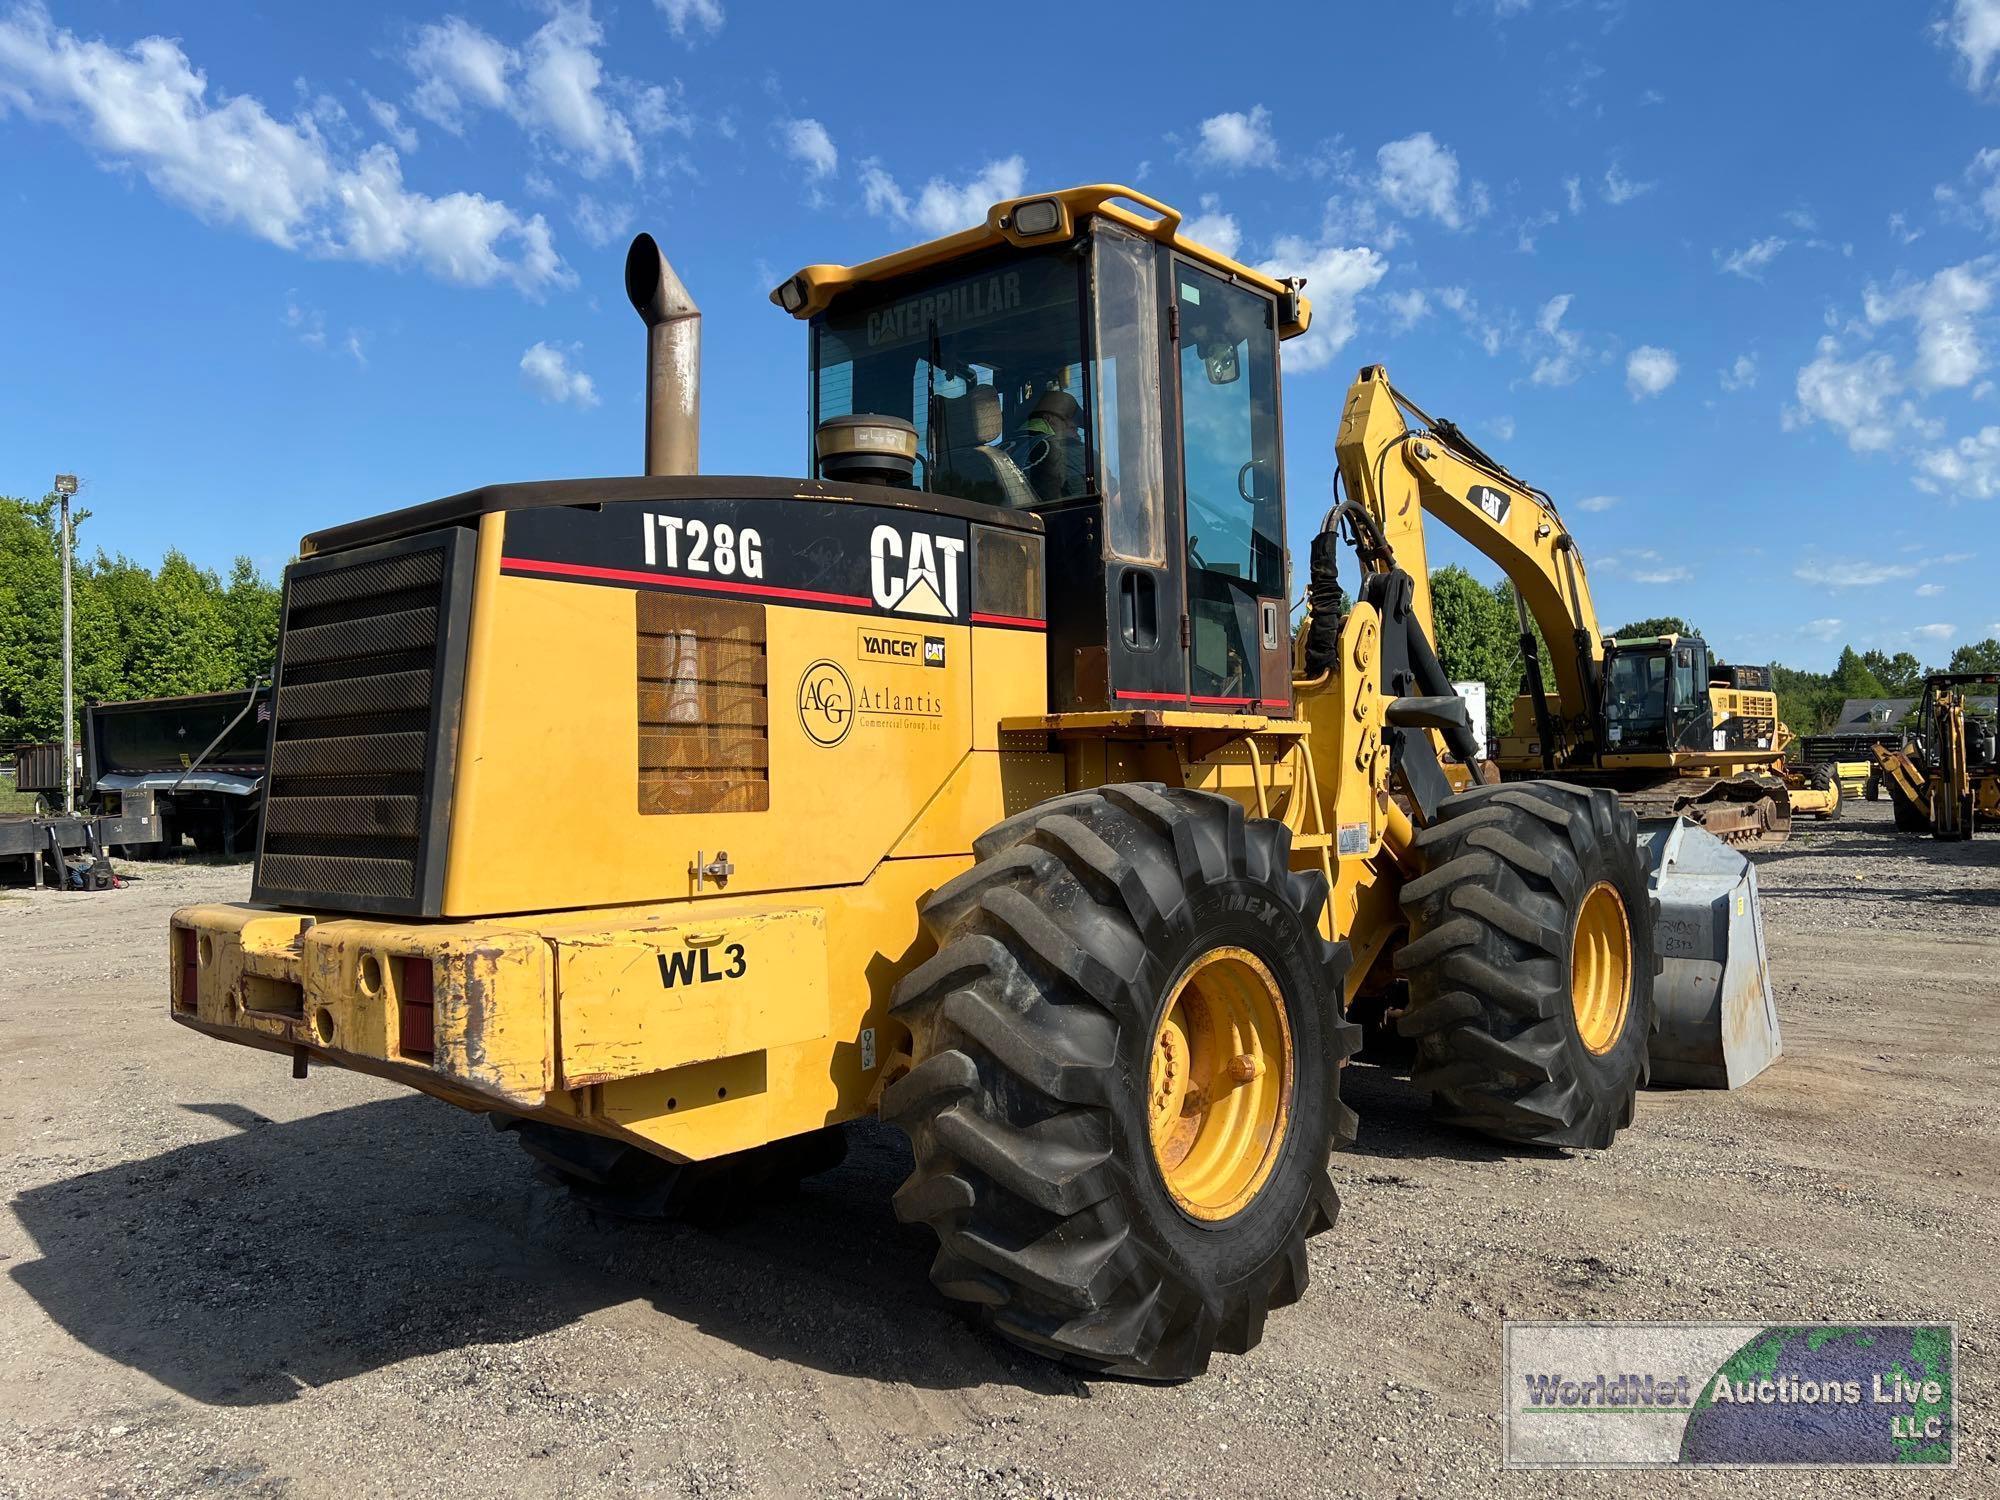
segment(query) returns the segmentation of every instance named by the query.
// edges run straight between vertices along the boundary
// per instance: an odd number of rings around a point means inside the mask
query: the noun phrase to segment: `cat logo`
[[[915,531],[907,537],[894,526],[884,524],[875,526],[871,538],[871,590],[877,606],[900,613],[950,620],[959,618],[958,561],[966,546],[964,538]]]
[[[945,640],[936,636],[925,636],[923,643],[923,656],[924,664],[929,667],[942,667],[946,665]]]
[[[1504,492],[1488,486],[1475,485],[1467,497],[1482,510],[1489,519],[1496,523],[1504,522],[1511,505],[1511,497]]]

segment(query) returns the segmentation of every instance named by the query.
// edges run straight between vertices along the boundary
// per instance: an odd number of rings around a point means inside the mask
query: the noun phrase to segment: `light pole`
[[[73,707],[72,541],[70,503],[78,487],[77,477],[71,474],[60,474],[55,477],[54,486],[60,505],[63,619],[62,625],[63,735],[63,804],[65,815],[73,815],[75,811],[75,722]]]

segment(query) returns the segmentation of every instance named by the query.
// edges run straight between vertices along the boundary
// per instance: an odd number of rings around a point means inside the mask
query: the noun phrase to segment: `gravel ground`
[[[98,897],[0,891],[0,1288],[0,1495],[1132,1495],[1546,1495],[1919,1493],[1899,1474],[1542,1474],[1501,1470],[1497,1412],[1501,1318],[1956,1319],[1962,1343],[1961,1468],[1921,1493],[2000,1495],[1991,1377],[2000,1336],[2000,1027],[2000,837],[1952,847],[1891,831],[1885,805],[1850,805],[1842,821],[1759,859],[1788,1055],[1740,1093],[1652,1092],[1611,1152],[1511,1152],[1432,1126],[1404,1080],[1366,1066],[1349,1070],[1362,1136],[1334,1165],[1346,1213],[1312,1248],[1313,1285],[1248,1358],[1219,1357],[1208,1378],[1172,1389],[1081,1380],[972,1332],[927,1285],[927,1235],[896,1224],[888,1203],[908,1156],[893,1132],[857,1126],[848,1163],[752,1221],[721,1232],[599,1223],[538,1181],[510,1141],[450,1107],[330,1069],[295,1084],[281,1058],[201,1040],[165,1017],[164,917],[176,904],[244,895],[245,868],[138,866],[143,881]]]

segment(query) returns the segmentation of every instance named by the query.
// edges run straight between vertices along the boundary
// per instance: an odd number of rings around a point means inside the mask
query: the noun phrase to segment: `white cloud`
[[[1652,190],[1658,185],[1656,181],[1636,182],[1627,177],[1618,163],[1614,162],[1607,170],[1603,178],[1602,196],[1605,202],[1615,206],[1624,204]]]
[[[1784,211],[1781,216],[1789,226],[1800,233],[1811,234],[1816,232],[1818,226],[1815,215],[1807,208],[1799,206]]]
[[[1188,238],[1232,258],[1236,256],[1241,246],[1241,230],[1234,216],[1221,210],[1219,196],[1204,193],[1199,200],[1202,212],[1184,224],[1181,232]]]
[[[1568,211],[1572,216],[1579,215],[1583,212],[1585,202],[1580,177],[1573,175],[1564,177],[1562,183],[1566,196]]]
[[[623,237],[632,222],[634,210],[629,203],[603,203],[588,195],[577,198],[572,217],[577,229],[593,247],[601,248]]]
[[[1989,425],[1951,444],[1920,453],[1915,460],[1920,488],[1941,489],[1964,498],[1987,500],[2000,496],[2000,426]]]
[[[720,0],[654,0],[656,7],[666,18],[670,33],[676,38],[692,42],[697,33],[713,36],[723,28],[725,17]]]
[[[1833,589],[1873,587],[1890,581],[1915,577],[1919,569],[1915,565],[1890,563],[1878,561],[1853,561],[1812,559],[1800,563],[1794,569],[1794,576],[1803,582]]]
[[[1889,404],[1901,389],[1892,358],[1879,350],[1849,361],[1841,360],[1838,342],[1828,335],[1819,341],[1815,358],[1799,371],[1796,384],[1797,408],[1786,411],[1787,427],[1818,421],[1843,431],[1851,448],[1858,452],[1881,451],[1889,446],[1895,437],[1895,416]]]
[[[1947,591],[1945,585],[1934,583],[1927,583],[1918,586],[1915,592],[1917,597],[1922,598],[1938,597]]]
[[[1431,313],[1431,309],[1428,298],[1422,289],[1411,289],[1388,294],[1386,301],[1391,313],[1393,331],[1405,332]]]
[[[1459,318],[1469,335],[1477,341],[1484,352],[1490,357],[1498,354],[1505,343],[1502,328],[1484,313],[1475,299],[1461,286],[1435,288],[1432,293],[1437,303]]]
[[[1907,245],[1922,237],[1924,231],[1920,229],[1912,229],[1909,225],[1907,216],[1900,212],[1890,213],[1887,222],[1888,231],[1903,245]]]
[[[1975,92],[1981,92],[1986,86],[1989,70],[2000,49],[2000,0],[1955,0],[1951,19],[1938,24],[1939,33],[1958,51],[1966,66],[1968,87]]]
[[[1634,583],[1656,585],[1690,581],[1693,575],[1689,569],[1683,566],[1675,565],[1661,568],[1633,571],[1628,575]]]
[[[1724,257],[1718,250],[1716,257],[1723,273],[1732,274],[1751,280],[1761,280],[1761,273],[1790,243],[1781,236],[1768,236]]]
[[[1405,217],[1429,216],[1450,229],[1460,229],[1468,220],[1482,216],[1489,206],[1485,187],[1475,182],[1468,187],[1463,204],[1460,200],[1460,169],[1455,153],[1438,143],[1427,130],[1383,145],[1377,152],[1377,190],[1386,202]]]
[[[1619,503],[1619,497],[1608,495],[1592,495],[1578,501],[1578,508],[1584,512],[1599,513],[1609,511]]]
[[[1270,256],[1259,268],[1274,277],[1303,276],[1314,313],[1309,331],[1280,345],[1285,369],[1298,374],[1325,366],[1353,337],[1358,328],[1357,299],[1376,285],[1388,271],[1388,264],[1372,247],[1344,247],[1331,244],[1315,244],[1300,236],[1281,236],[1273,245]]]
[[[644,168],[639,136],[673,130],[686,135],[692,128],[691,117],[675,108],[675,95],[665,87],[607,76],[597,53],[605,38],[587,0],[553,0],[547,21],[517,50],[457,16],[421,27],[403,60],[417,81],[409,100],[412,110],[459,135],[473,107],[504,111],[534,139],[584,175],[595,178],[611,166],[623,166],[636,180]]]
[[[1678,358],[1668,349],[1647,345],[1633,350],[1626,362],[1627,387],[1635,401],[1659,395],[1678,378]]]
[[[1832,640],[1839,633],[1844,621],[1838,617],[1822,617],[1811,620],[1800,628],[1800,634],[1823,642]]]
[[[838,168],[838,151],[825,127],[816,118],[784,119],[777,125],[786,157],[803,164],[810,182],[832,176]]]
[[[442,278],[479,286],[506,280],[531,293],[572,279],[554,250],[547,224],[540,215],[524,218],[500,201],[460,191],[437,198],[405,188],[396,149],[379,143],[346,161],[308,115],[281,122],[249,95],[208,98],[208,82],[175,42],[155,35],[121,51],[54,26],[45,10],[33,5],[0,20],[0,109],[61,123],[115,163],[135,165],[157,191],[212,223],[239,227],[277,246],[320,256],[390,264],[418,263]]]
[[[364,91],[363,97],[369,112],[390,142],[404,155],[412,154],[418,149],[419,141],[415,129],[403,123],[398,108],[392,103],[379,99]]]
[[[1758,375],[1757,361],[1753,355],[1739,355],[1719,377],[1722,388],[1726,391],[1733,392],[1755,387]]]
[[[1550,346],[1539,356],[1530,376],[1531,383],[1559,388],[1572,383],[1581,375],[1580,359],[1583,353],[1583,341],[1580,335],[1561,326],[1574,297],[1567,293],[1552,298],[1541,307],[1535,325]]]
[[[1228,111],[1203,119],[1198,127],[1200,139],[1191,156],[1194,166],[1235,172],[1248,168],[1276,167],[1278,160],[1276,143],[1270,128],[1270,113],[1263,105],[1256,105],[1247,113]]]
[[[457,16],[448,16],[443,22],[423,25],[403,61],[419,80],[409,103],[419,114],[456,135],[463,132],[463,113],[470,106],[503,109],[509,97],[508,75],[517,63],[511,50],[486,32]]]
[[[1959,632],[1957,625],[1946,623],[1926,623],[1914,627],[1912,633],[1919,638],[1935,641],[1944,641],[1956,638]]]
[[[1872,326],[1909,318],[1916,328],[1916,353],[1910,374],[1922,389],[1957,388],[1971,384],[1989,363],[1979,338],[1978,317],[1992,305],[1994,269],[1987,261],[1974,261],[1940,270],[1927,282],[1897,286],[1886,292],[1871,285],[1864,295],[1864,313]]]
[[[1511,416],[1494,417],[1488,425],[1493,437],[1500,442],[1511,442],[1516,434],[1516,422]]]
[[[544,401],[551,404],[571,404],[583,409],[600,404],[593,382],[588,375],[571,367],[567,353],[543,341],[539,341],[524,352],[519,365],[525,384]]]
[[[956,184],[935,176],[927,181],[913,202],[876,159],[861,163],[861,178],[867,212],[913,226],[933,236],[941,236],[983,223],[993,203],[1020,195],[1025,179],[1025,162],[1017,155],[988,163],[964,183]]]

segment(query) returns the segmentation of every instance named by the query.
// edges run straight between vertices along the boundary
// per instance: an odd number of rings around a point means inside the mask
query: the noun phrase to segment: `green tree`
[[[1861,653],[1860,660],[1884,690],[1880,696],[1893,697],[1915,696],[1921,692],[1926,669],[1913,654],[1906,651],[1896,653],[1892,656],[1877,648]]]
[[[1878,677],[1872,672],[1862,656],[1850,646],[1845,646],[1842,651],[1827,685],[1842,698],[1880,698],[1892,696]]]
[[[1437,652],[1448,677],[1455,682],[1478,680],[1487,688],[1487,732],[1495,734],[1506,731],[1522,676],[1518,627],[1509,593],[1504,599],[1499,591],[1483,586],[1463,568],[1453,565],[1432,572],[1431,581]]]
[[[269,675],[274,669],[276,645],[279,630],[280,590],[260,577],[249,557],[236,557],[223,598],[223,609],[231,635],[235,680],[230,686],[245,686],[259,675]]]
[[[1947,670],[1954,672],[2000,672],[2000,638],[1989,637],[1978,642],[1962,645],[1953,651]]]
[[[1828,674],[1795,669],[1774,662],[1771,669],[1774,689],[1778,698],[1779,718],[1799,737],[1825,732],[1837,718],[1845,693],[1832,686]]]
[[[1647,618],[1627,624],[1612,633],[1616,639],[1643,638],[1666,635],[1685,635],[1702,636],[1699,630],[1680,617],[1666,616]]]

